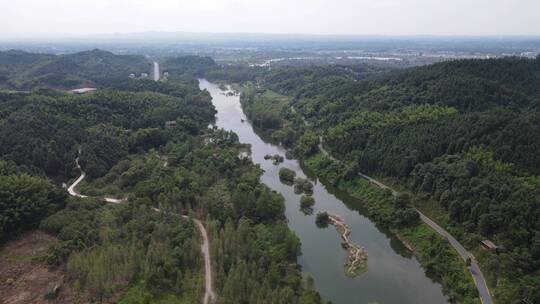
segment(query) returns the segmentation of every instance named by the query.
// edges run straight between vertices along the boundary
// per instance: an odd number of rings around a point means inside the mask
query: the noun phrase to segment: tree
[[[311,208],[315,204],[315,200],[312,196],[302,195],[300,200],[300,204],[301,208]]]
[[[58,210],[64,206],[66,198],[66,194],[63,190],[56,187],[46,179],[33,176],[24,173],[22,174],[0,175],[0,242],[4,241],[9,237],[13,237],[26,230],[36,227],[42,219]]]
[[[330,220],[329,216],[327,212],[320,212],[322,213],[318,213],[316,217],[316,223],[317,227],[321,228],[325,228],[328,227],[329,221]]]
[[[295,180],[296,172],[288,168],[282,167],[281,169],[280,167],[279,174],[280,180],[292,184]]]

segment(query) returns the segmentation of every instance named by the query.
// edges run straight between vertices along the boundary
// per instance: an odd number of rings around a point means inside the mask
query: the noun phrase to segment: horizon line
[[[285,33],[275,32],[216,32],[176,31],[147,30],[149,31],[123,32],[107,32],[85,33],[65,33],[43,32],[0,32],[0,40],[11,39],[34,39],[38,40],[47,39],[57,39],[76,38],[80,39],[103,36],[101,37],[144,35],[158,34],[179,35],[227,35],[250,36],[296,36],[317,37],[322,38],[326,37],[359,38],[451,38],[535,38],[540,39],[540,34],[460,34],[450,33],[428,34],[423,33],[407,34],[359,34],[327,33],[307,33],[289,32]]]

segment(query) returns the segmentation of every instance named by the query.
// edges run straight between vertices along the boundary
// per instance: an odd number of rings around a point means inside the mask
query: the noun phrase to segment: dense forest
[[[151,64],[144,56],[134,55],[116,55],[110,52],[96,49],[89,51],[62,55],[36,54],[15,50],[0,52],[0,87],[18,90],[29,90],[42,87],[51,87],[61,89],[67,89],[85,85],[90,86],[108,86],[110,82],[120,79],[126,79],[131,73],[135,74],[148,73],[151,68]]]
[[[164,59],[162,69],[171,73],[165,81],[127,78],[130,73],[148,72],[152,64],[143,56],[122,56],[99,50],[63,55],[32,54],[19,51],[0,52],[0,130],[0,244],[22,236],[26,230],[41,229],[59,240],[45,259],[51,268],[66,271],[66,283],[80,291],[80,301],[132,303],[197,303],[203,294],[203,263],[200,251],[200,237],[194,222],[180,215],[191,215],[203,221],[209,233],[217,303],[324,303],[309,279],[303,280],[297,260],[301,241],[289,230],[285,218],[283,197],[260,183],[261,169],[240,154],[250,148],[239,143],[236,134],[208,128],[215,114],[208,92],[199,91],[197,77],[226,81],[237,84],[244,110],[255,126],[265,130],[321,178],[365,201],[367,215],[418,249],[418,258],[430,275],[443,283],[446,294],[455,302],[476,303],[476,289],[465,278],[468,274],[451,246],[420,221],[414,207],[426,212],[460,240],[476,256],[498,303],[540,302],[540,210],[538,202],[540,178],[540,59],[461,60],[402,70],[390,70],[365,64],[347,66],[331,65],[268,68],[240,66],[220,66],[211,59],[195,56]],[[69,198],[61,185],[80,174],[74,162],[77,157],[88,176],[79,189],[94,198]],[[364,173],[384,179],[404,193],[396,197],[367,183],[357,174]],[[96,85],[100,90],[84,95],[70,95],[61,90],[82,85]],[[109,195],[128,198],[126,204],[110,205],[97,198]],[[479,242],[485,239],[490,239],[501,248],[495,253],[482,248]],[[279,175],[294,182],[295,177],[284,171]],[[167,121],[177,122],[173,128],[164,128]],[[334,158],[324,154],[318,146],[323,146]]]
[[[167,140],[163,128],[165,121],[178,120],[180,127],[195,135],[202,126],[213,117],[214,113],[208,96],[202,92],[195,95],[186,94],[184,98],[171,96],[152,92],[132,92],[107,89],[92,94],[80,96],[57,93],[44,94],[40,92],[31,94],[7,93],[0,95],[0,154],[4,159],[13,161],[19,165],[28,167],[31,171],[42,171],[49,175],[73,176],[73,161],[77,155],[78,146],[83,146],[81,161],[89,174],[94,177],[103,175],[113,165],[128,154],[162,144]]]
[[[174,137],[159,152],[167,156],[167,166],[163,166],[165,160],[152,152],[133,155],[130,160],[119,162],[106,176],[91,183],[94,187],[103,182],[111,183],[124,195],[128,196],[130,203],[125,205],[106,205],[98,201],[71,200],[65,209],[45,219],[41,224],[41,228],[58,236],[61,241],[48,258],[50,263],[66,263],[68,275],[94,298],[105,301],[127,288],[118,303],[144,303],[151,302],[174,303],[197,303],[202,291],[201,261],[198,237],[191,222],[181,218],[178,214],[192,214],[199,218],[205,218],[210,233],[217,291],[219,295],[218,303],[323,303],[310,282],[303,281],[295,259],[300,253],[300,243],[285,224],[283,198],[259,182],[260,169],[247,160],[238,157],[240,149],[245,149],[238,142],[235,134],[217,130],[185,140]],[[151,207],[158,207],[169,212],[157,213]]]
[[[241,77],[223,67],[210,74],[243,84],[243,107],[256,109],[253,104],[271,104],[275,110],[270,119],[281,123],[260,124],[266,128],[274,128],[273,135],[330,181],[354,192],[359,192],[355,179],[359,172],[384,178],[412,194],[411,204],[430,213],[477,255],[497,300],[503,303],[516,303],[525,298],[535,302],[540,300],[537,287],[540,283],[540,210],[538,201],[540,158],[537,152],[540,146],[540,58],[534,59],[508,58],[492,60],[461,60],[402,70],[384,71],[362,69],[365,73],[337,66],[283,67],[264,70],[254,69]],[[317,154],[320,134],[325,148],[343,163],[338,166],[329,159],[325,160]],[[482,249],[479,242],[488,238],[502,248],[498,254]],[[246,111],[253,121],[268,121],[268,111]],[[283,98],[268,99],[269,94],[290,96],[289,106],[283,103]],[[378,220],[392,226],[390,214]]]
[[[1,91],[0,99],[0,244],[25,237],[24,232],[39,228],[58,239],[45,260],[50,270],[66,272],[63,284],[78,291],[76,301],[106,303],[199,303],[204,290],[203,262],[200,248],[201,238],[194,222],[182,215],[194,216],[203,222],[209,233],[217,303],[325,303],[314,289],[312,280],[302,278],[297,258],[300,253],[300,242],[285,223],[283,198],[260,183],[261,170],[248,159],[238,156],[249,148],[239,144],[236,134],[207,128],[216,114],[208,93],[199,91],[196,67],[205,66],[205,58],[191,57],[175,59],[177,65],[191,64],[195,70],[158,82],[141,79],[128,79],[129,73],[149,70],[148,62],[137,56],[121,56],[96,50],[61,56],[31,54],[15,51],[2,52],[1,83],[7,88],[32,92]],[[75,164],[76,156],[87,177],[80,189],[91,198],[69,198],[60,183],[71,181],[80,173]],[[71,95],[57,89],[88,82],[99,85],[99,91],[81,95]],[[123,204],[108,204],[100,199],[105,195],[116,195],[128,198]],[[173,127],[165,128],[166,121],[176,121]]]

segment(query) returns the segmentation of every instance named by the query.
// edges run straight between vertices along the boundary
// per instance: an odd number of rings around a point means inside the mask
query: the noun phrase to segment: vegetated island
[[[350,228],[345,223],[343,219],[338,215],[325,212],[317,214],[317,225],[322,226],[333,225],[339,233],[343,241],[341,246],[348,251],[347,259],[344,265],[345,269],[345,274],[349,277],[355,277],[367,271],[367,260],[368,254],[365,248],[351,241],[348,237],[351,232]]]
[[[274,165],[278,165],[280,163],[284,162],[284,157],[278,154],[272,155],[266,154],[264,157],[265,160],[272,160]]]

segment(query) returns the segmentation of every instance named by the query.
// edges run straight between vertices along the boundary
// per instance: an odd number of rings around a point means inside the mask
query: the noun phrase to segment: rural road
[[[79,157],[77,157],[75,161],[77,168],[81,171],[81,175],[76,179],[74,183],[69,186],[67,190],[70,195],[76,197],[82,198],[86,198],[90,196],[88,196],[80,194],[80,193],[77,189],[77,187],[82,180],[86,177],[86,174],[82,169],[79,163]],[[125,199],[120,199],[109,197],[103,197],[103,198],[106,202],[113,203],[121,203],[125,201]],[[79,153],[80,155],[80,150]]]
[[[155,81],[159,81],[160,77],[160,73],[159,66],[158,62],[154,61],[153,64],[153,80]]]
[[[468,257],[471,259],[471,263],[469,267],[469,270],[472,276],[478,291],[480,299],[483,304],[491,304],[492,302],[491,295],[488,287],[482,272],[476,260],[473,255],[468,252],[453,236],[440,226],[417,209],[415,208],[419,215],[422,221],[431,227],[436,231],[442,236],[445,237],[456,250],[463,260],[466,261]]]
[[[201,221],[197,219],[193,219],[198,227],[202,237],[203,241],[201,248],[204,257],[205,273],[205,292],[203,300],[203,304],[208,304],[215,299],[215,295],[213,290],[212,277],[212,273],[210,256],[209,247],[209,242],[206,230],[204,226]]]
[[[86,175],[84,171],[83,172],[79,163],[79,157],[77,157],[75,161],[77,168],[81,171],[81,175],[76,179],[74,183],[69,186],[67,190],[70,195],[76,197],[82,198],[86,198],[88,196],[82,195],[76,190],[76,188],[80,182],[84,179]],[[80,150],[79,153],[80,155]]]
[[[417,209],[415,208],[416,212],[419,214],[422,221],[433,229],[439,234],[448,240],[452,247],[457,251],[461,258],[465,261],[469,258],[471,259],[471,263],[469,270],[472,276],[478,291],[480,300],[484,304],[491,304],[493,303],[490,292],[482,272],[474,256],[467,251],[451,234]],[[358,175],[363,178],[383,189],[389,189],[392,193],[393,196],[397,196],[398,192],[379,181],[371,177],[359,172]],[[324,155],[337,162],[338,160],[331,156],[329,152],[324,149],[322,136],[319,136],[318,148]]]
[[[211,261],[209,247],[209,241],[206,229],[200,220],[193,218],[191,218],[195,223],[201,235],[202,240],[201,249],[202,254],[204,259],[205,273],[205,293],[203,299],[203,304],[207,304],[211,303],[215,298],[215,294],[213,289]],[[82,198],[86,198],[90,196],[81,195],[76,188],[78,185],[86,176],[79,163],[79,158],[77,157],[75,161],[78,169],[80,170],[81,174],[75,181],[74,183],[69,186],[67,190],[70,195],[76,197]],[[121,203],[126,201],[126,199],[118,199],[105,197],[104,200],[110,203]],[[162,212],[159,208],[151,208],[157,212]],[[191,217],[183,215],[181,216],[188,219]]]

